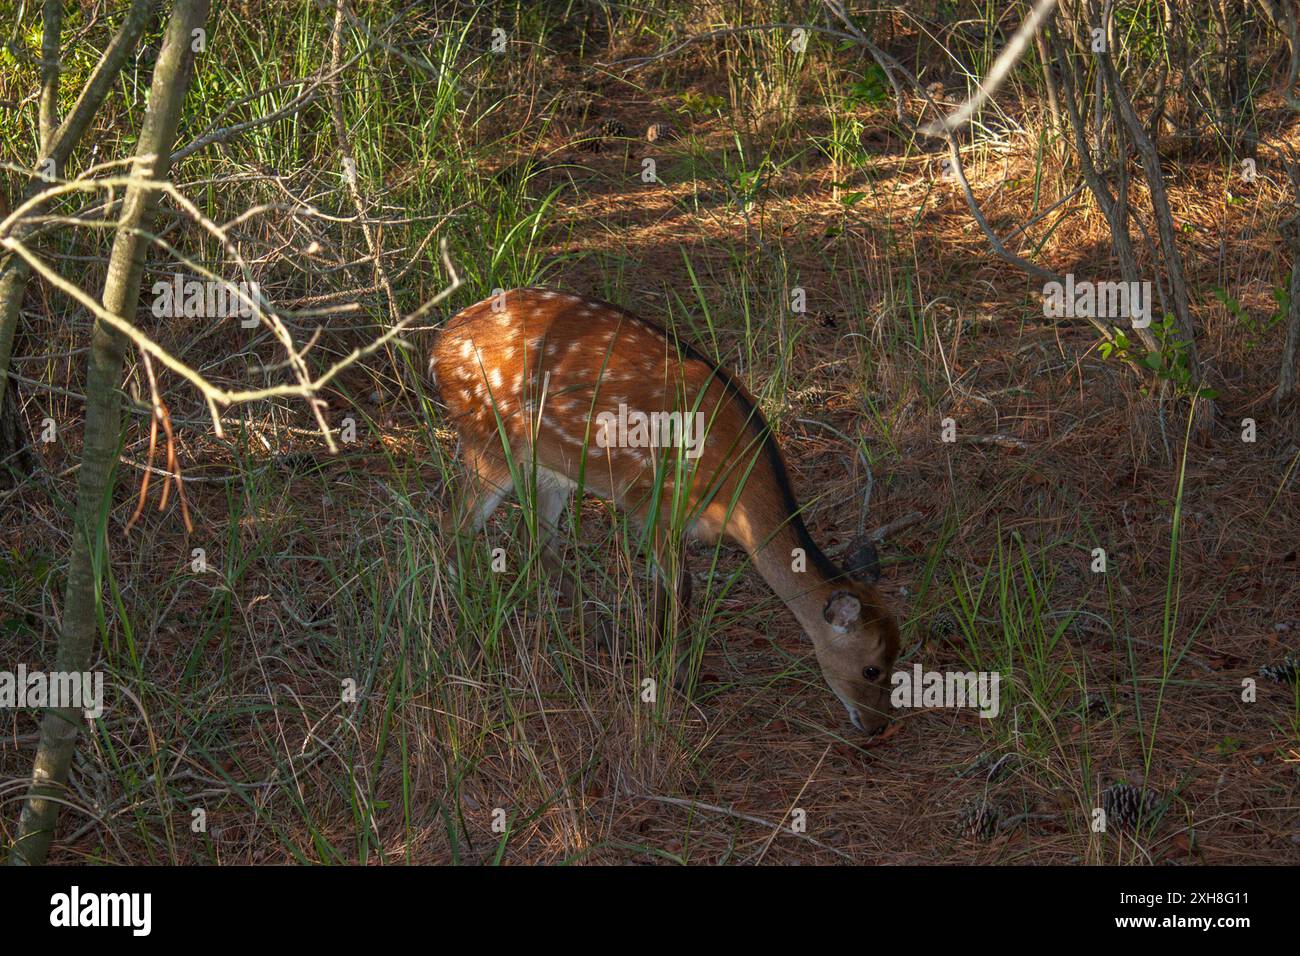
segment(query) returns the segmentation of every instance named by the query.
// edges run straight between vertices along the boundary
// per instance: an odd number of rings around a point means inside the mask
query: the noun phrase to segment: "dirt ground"
[[[280,419],[273,449],[214,439],[198,405],[177,439],[196,533],[187,536],[174,503],[124,537],[141,469],[124,466],[113,513],[114,576],[137,624],[129,636],[112,610],[112,673],[142,696],[141,711],[88,742],[75,770],[77,799],[113,821],[69,813],[56,862],[114,859],[238,862],[350,859],[422,862],[593,862],[1294,864],[1300,862],[1300,694],[1259,671],[1300,651],[1300,432],[1295,401],[1272,408],[1280,334],[1256,345],[1212,292],[1223,287],[1252,315],[1266,315],[1290,265],[1275,226],[1289,200],[1285,181],[1229,182],[1216,158],[1170,141],[1161,150],[1215,403],[1209,438],[1187,441],[1187,403],[1151,396],[1148,382],[1100,352],[1090,324],[1043,318],[1040,283],[993,254],[958,189],[937,176],[937,154],[903,146],[884,107],[861,112],[872,166],[845,170],[800,144],[831,133],[822,108],[801,105],[783,119],[781,159],[748,209],[713,170],[737,138],[728,120],[678,111],[683,92],[726,95],[713,64],[643,70],[631,83],[555,54],[541,89],[585,92],[568,114],[523,104],[494,121],[529,131],[498,166],[535,157],[530,194],[558,193],[542,251],[546,285],[607,299],[664,323],[726,361],[761,400],[778,433],[814,537],[830,551],[867,529],[920,513],[882,543],[883,590],[903,625],[903,667],[1003,670],[1005,708],[995,721],[947,708],[904,711],[880,738],[856,735],[822,682],[799,626],[737,553],[723,552],[712,578],[736,584],[713,598],[696,694],[649,717],[635,699],[636,666],[591,654],[537,583],[489,626],[457,603],[451,547],[437,528],[449,502],[443,465],[456,448],[443,422],[428,422],[383,358],[344,379],[331,407],[361,407],[375,428],[340,456],[325,455],[306,415]],[[51,652],[60,586],[48,563],[67,539],[77,439],[41,449],[51,481],[5,498],[7,654]],[[970,151],[968,175],[990,223],[1004,234],[1070,192],[1077,181],[1056,162],[1038,179],[1040,108],[1007,105],[1013,128]],[[1036,262],[1082,276],[1115,271],[1103,218],[1084,190],[1063,202],[1051,233],[1035,227]],[[593,591],[616,584],[621,615],[637,616],[645,579],[604,502],[583,503]],[[1136,833],[1091,830],[1104,789],[1120,782],[1145,787],[1160,811]],[[4,717],[0,773],[20,780],[37,726],[28,713]],[[364,673],[389,697],[341,725],[335,705],[339,676]],[[239,577],[211,587],[179,583],[198,541]],[[575,136],[595,119],[616,119],[629,131],[594,154],[574,147]],[[487,539],[523,553],[518,509],[502,509]],[[981,799],[996,807],[999,824],[982,838],[965,829],[963,813]],[[1261,125],[1292,142],[1297,131],[1280,103],[1263,103]],[[209,840],[187,840],[192,806],[209,807]],[[434,584],[415,586],[401,572],[408,548]],[[657,120],[675,124],[675,139],[647,144],[641,131]],[[147,428],[140,418],[123,457],[141,462]],[[712,552],[695,548],[688,557],[705,590]],[[808,290],[807,312],[782,310],[792,285]],[[124,748],[141,761],[125,783],[117,756]],[[492,827],[497,807],[512,818],[508,842]],[[505,648],[490,659],[463,649],[478,641]],[[645,157],[657,160],[659,182],[640,179]],[[847,435],[871,449],[870,477]],[[956,421],[958,441],[941,440],[943,419]],[[1106,550],[1107,572],[1094,573],[1095,547]]]

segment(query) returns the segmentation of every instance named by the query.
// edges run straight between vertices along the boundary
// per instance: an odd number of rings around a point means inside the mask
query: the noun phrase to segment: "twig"
[[[343,23],[347,0],[336,0],[335,15],[331,40],[331,71],[327,86],[332,118],[342,162],[344,178],[359,218],[364,236],[374,263],[374,271],[387,299],[391,321],[395,323],[399,321],[400,313],[383,259],[379,239],[369,222],[365,203],[359,188],[356,157],[349,138],[343,106],[342,94],[338,76],[341,71]]]
[[[990,435],[967,435],[959,436],[959,441],[975,444],[991,444],[1023,450],[1029,447],[1025,441],[1016,437],[1002,434],[992,434]]]
[[[677,806],[692,810],[701,810],[726,816],[763,826],[778,832],[798,837],[818,847],[850,861],[855,860],[852,856],[834,847],[829,846],[804,833],[799,833],[765,819],[728,808],[696,801],[650,794],[639,794],[639,799]]]
[[[239,298],[251,305],[276,334],[298,379],[298,384],[273,386],[264,389],[230,390],[216,387],[206,377],[162,348],[139,328],[103,307],[101,303],[44,263],[20,239],[7,233],[35,207],[65,193],[145,184],[168,195],[181,210],[221,242],[228,254],[248,273],[249,267],[223,228],[208,218],[171,182],[132,175],[64,182],[23,203],[0,222],[0,246],[13,252],[57,288],[199,390],[208,405],[216,434],[223,437],[219,407],[269,398],[297,396],[307,401],[317,419],[330,452],[338,452],[331,430],[321,414],[318,393],[346,368],[384,348],[408,328],[416,324],[459,288],[461,281],[449,258],[445,239],[440,244],[441,257],[451,279],[445,288],[384,331],[367,345],[354,349],[320,375],[312,377],[303,359],[303,350],[299,349],[278,316],[263,309],[261,303],[239,291]]]
[[[789,816],[796,806],[823,763],[833,744],[828,744],[823,753],[786,810],[785,815]],[[774,828],[768,837],[756,858],[756,863],[760,863],[780,830]]]
[[[920,511],[912,511],[870,532],[869,536],[873,541],[880,542],[901,531],[918,523],[923,520],[924,514]]]

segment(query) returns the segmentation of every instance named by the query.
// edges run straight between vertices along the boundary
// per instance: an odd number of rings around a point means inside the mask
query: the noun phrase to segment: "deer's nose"
[[[854,707],[847,708],[853,726],[858,730],[870,736],[883,732],[888,724],[889,717],[884,715]]]
[[[875,736],[883,732],[886,728],[888,724],[888,718],[872,715],[869,719],[865,720],[860,726],[864,733],[870,736]]]

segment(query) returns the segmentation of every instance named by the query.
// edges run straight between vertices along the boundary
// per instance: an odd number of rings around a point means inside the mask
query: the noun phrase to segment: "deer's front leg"
[[[673,657],[675,681],[679,689],[684,689],[689,678],[690,648],[688,644],[682,652],[680,636],[687,628],[692,592],[692,579],[687,565],[684,545],[680,540],[674,543],[666,537],[659,537],[656,542],[655,555],[655,599],[652,617],[657,645],[662,648],[666,642]]]
[[[584,632],[591,642],[593,649],[605,648],[612,651],[614,629],[610,616],[592,603],[581,601],[581,590],[578,580],[579,569],[576,553],[570,561],[564,553],[560,518],[572,500],[573,485],[561,476],[539,470],[536,493],[538,534],[540,539],[540,558],[549,578],[555,582],[563,602],[580,618]]]

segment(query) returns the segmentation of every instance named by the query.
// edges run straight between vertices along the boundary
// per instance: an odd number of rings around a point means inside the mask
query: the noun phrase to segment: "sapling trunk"
[[[122,423],[119,398],[126,338],[98,319],[93,328],[86,391],[85,437],[78,482],[78,499],[56,670],[63,672],[88,672],[95,640],[104,563],[107,559],[106,533]],[[126,190],[101,302],[106,310],[128,321],[135,315],[149,241],[143,231],[153,217],[158,191],[145,183],[167,177],[180,114],[193,71],[192,32],[205,24],[209,0],[177,0],[171,14],[153,75],[149,101],[131,174],[140,179]],[[78,709],[65,707],[46,710],[27,800],[22,811],[9,862],[17,864],[42,864],[50,845],[82,717]]]

